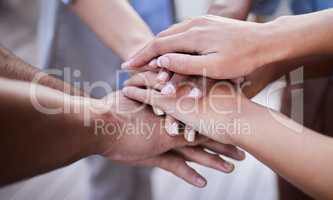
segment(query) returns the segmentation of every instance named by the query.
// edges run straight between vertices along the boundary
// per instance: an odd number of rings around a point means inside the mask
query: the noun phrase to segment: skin
[[[318,199],[332,199],[333,195],[332,190],[333,177],[331,171],[331,167],[333,164],[333,159],[329,159],[333,152],[333,139],[322,135],[316,132],[303,127],[290,119],[281,114],[258,105],[248,100],[244,95],[233,90],[233,85],[219,82],[210,84],[208,88],[209,94],[196,101],[188,98],[184,98],[189,91],[189,88],[185,86],[180,89],[175,97],[165,97],[158,92],[152,89],[147,89],[135,87],[126,87],[123,91],[126,96],[131,98],[160,108],[177,119],[185,123],[190,125],[204,135],[211,138],[216,141],[236,145],[246,150],[287,180],[311,196]],[[219,124],[229,124],[235,122],[239,123],[241,127],[246,124],[251,128],[248,134],[230,129],[217,128]],[[209,129],[204,126],[200,126],[201,121],[207,123],[212,121],[214,122],[216,128]],[[178,108],[192,108],[192,111],[183,112]],[[215,111],[217,107],[221,111],[229,111],[224,113]]]
[[[237,1],[227,0],[219,0],[213,2],[210,6],[207,12],[208,14],[213,15],[235,19],[246,20],[247,17],[250,11],[251,5],[252,0],[241,0]],[[160,69],[157,79],[160,83],[165,85],[164,88],[170,87],[174,88],[173,91],[174,93],[177,89],[178,85],[190,80],[189,79],[188,76],[181,75],[176,73],[173,73],[169,71],[164,69]],[[195,84],[195,81],[192,81],[193,89],[193,93],[192,98],[200,98],[203,94],[200,87],[200,84]],[[179,124],[176,119],[170,116],[166,116],[166,125],[167,131],[174,124]],[[150,62],[148,68],[142,67],[148,70],[153,70],[160,68],[157,64],[157,60],[155,59]],[[177,131],[172,129],[167,132],[171,135],[177,135]],[[185,130],[191,130],[191,127],[187,126],[186,125]],[[183,136],[188,140],[188,133]]]
[[[125,60],[132,56],[152,39],[153,39],[153,35],[150,29],[130,5],[127,0],[111,0],[113,1],[105,0],[94,1],[86,0],[80,0],[72,5],[72,9],[85,23],[100,39],[106,46],[114,50],[115,53]],[[94,9],[94,13],[90,11]]]
[[[294,56],[292,56],[285,60],[271,61],[271,64],[266,64],[264,67],[254,70],[254,72],[246,76],[245,80],[251,82],[251,86],[243,88],[247,96],[251,97],[255,95],[270,82],[278,78],[285,73],[290,71],[302,65],[306,67],[309,66],[316,66],[316,69],[314,69],[314,76],[318,75],[318,72],[321,71],[321,72],[330,70],[332,62],[331,56],[324,55],[330,52],[329,48],[324,49],[320,48],[319,49],[320,56],[307,56],[311,53],[302,53],[295,51],[296,52]],[[282,171],[281,175],[282,175],[302,189],[313,196],[318,198],[325,199],[332,199],[332,194],[328,192],[328,188],[323,185],[317,187],[309,186],[309,180],[313,180],[313,177],[306,176],[303,180],[300,181],[298,175],[302,176],[310,173],[305,171],[297,172],[291,172],[292,170],[276,162],[274,165],[277,165],[277,169]],[[261,152],[257,146],[253,146],[253,152],[260,152],[256,154],[264,159],[270,164],[273,159],[261,155],[264,151]],[[297,151],[293,154],[296,158],[299,155],[303,155],[297,161],[303,160],[307,160],[311,155],[304,155],[302,151]],[[300,143],[294,138],[293,138],[288,147],[294,147],[299,149],[300,144],[295,146],[295,144]],[[326,139],[319,141],[322,145],[332,142],[323,137],[320,139]],[[315,136],[314,138],[319,138],[317,134],[313,134],[312,131],[307,130],[303,132],[311,132],[310,135]],[[288,151],[283,152],[284,156],[288,157],[290,151],[286,150]],[[320,171],[323,167],[319,166],[315,166],[317,171]],[[140,81],[135,80],[135,85],[140,85]],[[332,164],[326,163],[325,167],[326,166],[330,166]],[[314,150],[319,154],[320,150]],[[323,175],[319,179],[324,180]],[[320,192],[326,189],[327,190],[323,193]],[[270,131],[273,128],[268,126]],[[274,129],[274,132],[278,132],[278,130]],[[252,146],[249,142],[247,146]],[[329,172],[326,168],[327,174],[329,174]],[[324,153],[327,154],[328,150]],[[327,183],[332,181],[326,181]],[[299,140],[301,138],[296,138]],[[311,139],[306,140],[310,141]]]
[[[246,76],[260,67],[281,61],[300,58],[310,56],[314,54],[331,54],[333,50],[332,43],[326,41],[333,41],[332,35],[333,29],[329,24],[329,20],[333,14],[333,10],[329,9],[324,11],[303,15],[282,17],[272,22],[262,24],[250,22],[247,22],[213,16],[206,16],[188,20],[172,27],[159,35],[155,40],[150,43],[127,62],[123,64],[123,68],[131,69],[140,67],[150,62],[153,59],[158,57],[157,62],[158,66],[180,74],[189,75],[201,75],[216,79],[231,79]],[[316,30],[316,34],[312,34],[312,30]],[[304,37],[299,37],[299,35],[304,35]]]
[[[147,25],[129,4],[128,1],[120,0],[116,0],[110,1],[106,0],[96,1],[83,0],[75,2],[72,6],[73,10],[99,38],[104,44],[106,46],[110,48],[123,59],[126,60],[132,56],[140,49],[144,47],[147,43],[153,39],[153,34]],[[158,115],[165,114],[160,112],[159,112],[154,109],[154,113]],[[95,11],[92,15],[91,10]]]
[[[203,187],[207,181],[184,162],[191,161],[222,171],[231,172],[234,166],[215,155],[209,154],[202,148],[209,149],[213,152],[239,160],[244,159],[244,153],[231,146],[221,145],[203,138],[196,142],[190,144],[180,138],[171,138],[163,134],[164,128],[157,128],[163,123],[163,119],[154,116],[148,108],[142,109],[137,113],[125,112],[118,112],[125,110],[137,110],[141,105],[126,98],[119,92],[111,94],[103,100],[98,100],[85,97],[82,92],[61,81],[50,76],[27,64],[5,49],[0,47],[0,80],[1,84],[0,93],[2,105],[0,109],[4,113],[10,113],[10,115],[1,115],[2,129],[5,134],[1,134],[1,159],[3,164],[0,171],[2,177],[0,185],[3,185],[34,176],[65,166],[90,155],[98,154],[117,161],[140,166],[158,166],[184,179],[195,186]],[[118,140],[120,130],[116,130],[117,135],[93,135],[98,130],[105,133],[106,126],[97,130],[93,123],[100,120],[120,128],[133,122],[133,115],[140,116],[140,123],[156,122],[156,130],[163,131],[159,133],[156,131],[149,134],[156,136],[149,140],[142,136],[142,143],[138,143],[139,138],[120,132],[125,135]],[[44,114],[36,109],[32,104],[31,99],[34,95],[41,105],[46,108],[70,108],[69,112],[61,112],[57,114]],[[93,112],[89,114],[92,126],[84,126],[83,120],[86,112],[97,106],[102,112],[97,113]],[[31,83],[36,76],[42,77],[38,82]],[[32,95],[30,89],[35,86],[37,92]],[[141,135],[147,135],[146,131]],[[21,169],[22,164],[26,167]]]
[[[40,76],[40,79],[38,80],[38,84],[43,85],[68,94],[75,96],[87,96],[83,92],[72,86],[66,83],[47,74],[40,71],[39,69],[28,64],[16,56],[9,50],[0,46],[0,76],[7,79],[24,81],[28,82],[32,82],[36,76]]]

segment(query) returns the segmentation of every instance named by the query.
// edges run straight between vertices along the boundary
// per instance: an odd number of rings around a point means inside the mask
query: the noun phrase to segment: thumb
[[[157,63],[159,67],[168,69],[168,70],[179,74],[188,75],[195,75],[206,76],[210,77],[212,69],[208,68],[212,66],[208,64],[210,60],[208,59],[212,59],[212,55],[193,55],[177,53],[170,53],[162,56],[158,58]]]

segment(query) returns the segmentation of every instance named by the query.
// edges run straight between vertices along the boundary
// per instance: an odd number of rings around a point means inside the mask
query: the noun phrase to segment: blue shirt
[[[132,0],[131,3],[134,8],[151,29],[154,34],[156,34],[166,29],[171,25],[172,25],[174,21],[172,0]],[[119,74],[119,81],[117,85],[121,87],[122,87],[124,82],[128,79],[129,75],[125,72]]]
[[[166,29],[171,25],[172,25],[174,21],[173,10],[173,5],[172,0],[133,0],[131,1],[132,5],[148,25],[155,34],[160,32]]]

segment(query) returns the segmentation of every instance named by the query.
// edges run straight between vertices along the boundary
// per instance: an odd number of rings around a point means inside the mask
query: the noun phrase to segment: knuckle
[[[159,39],[164,37],[168,35],[169,31],[170,30],[176,27],[174,26],[176,25],[172,25],[169,29],[162,31],[156,35],[156,39],[157,37]]]
[[[190,36],[191,34],[193,36],[194,35],[198,35],[196,34],[200,33],[200,28],[198,27],[192,27],[191,30],[190,28],[188,32]]]
[[[162,51],[162,45],[161,38],[155,38],[153,41],[151,46],[153,50],[154,51],[160,54]]]
[[[184,170],[183,169],[184,166],[182,162],[175,162],[173,166],[173,169],[179,173],[180,173]]]
[[[150,75],[151,77],[150,72],[145,72],[143,73],[142,73],[139,80],[140,82],[141,83],[145,86],[149,86],[151,81]]]
[[[156,35],[156,38],[160,38],[165,36],[166,32],[167,31],[162,31]],[[171,28],[172,28],[172,27],[171,26]]]
[[[206,31],[205,30],[204,28],[197,27],[193,27],[187,31],[184,36],[187,40],[199,42],[201,43],[205,41],[201,41],[205,38],[202,37],[204,36]]]
[[[213,164],[213,163],[217,163],[224,162],[220,157],[216,155],[217,156],[212,156],[209,158],[209,162]]]
[[[199,17],[197,17],[192,20],[192,24],[193,23],[196,25],[200,25],[203,21],[203,17],[201,16]]]
[[[199,25],[199,26],[208,24],[210,20],[209,21],[210,16],[208,15],[204,16],[202,16],[195,19],[196,24]]]
[[[170,59],[171,65],[172,66],[176,67],[180,70],[186,70],[186,67],[184,67],[186,64],[186,60],[187,60],[185,56],[182,56],[181,55],[173,57],[176,59]]]
[[[147,97],[147,101],[151,106],[155,107],[159,107],[159,102],[160,102],[158,97],[158,93],[155,91],[151,89],[150,90],[149,95]]]

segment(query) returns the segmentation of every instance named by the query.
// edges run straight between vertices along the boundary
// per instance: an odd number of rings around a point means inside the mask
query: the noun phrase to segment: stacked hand
[[[106,112],[103,114],[105,122],[113,122],[109,124],[105,123],[102,129],[97,133],[104,137],[101,143],[101,151],[103,155],[112,160],[118,161],[141,166],[157,166],[173,173],[179,177],[196,186],[201,187],[205,186],[206,180],[192,168],[185,163],[188,161],[193,162],[227,173],[233,171],[233,165],[223,159],[220,155],[226,156],[236,160],[242,160],[246,157],[244,153],[231,145],[220,144],[211,140],[206,137],[200,137],[194,142],[190,143],[184,140],[182,136],[176,137],[171,137],[167,135],[163,125],[164,119],[153,114],[150,108],[139,103],[129,100],[120,92],[110,95],[98,104],[102,104],[107,105],[108,109],[114,112]]]
[[[241,77],[246,75],[260,67],[271,62],[271,60],[275,60],[282,55],[284,51],[271,51],[272,44],[274,40],[271,40],[271,35],[266,30],[270,28],[269,24],[261,24],[241,21],[215,16],[204,16],[180,23],[159,34],[157,38],[148,44],[144,49],[140,51],[131,59],[121,66],[126,69],[139,70],[144,66],[148,66],[152,71],[156,66],[180,74],[205,76],[216,79],[232,79]]]
[[[241,77],[246,76],[274,60],[278,60],[284,54],[279,51],[270,51],[271,44],[269,42],[261,43],[262,40],[269,41],[270,34],[265,30],[270,29],[269,25],[241,21],[213,16],[204,16],[180,23],[163,32],[122,66],[123,68],[138,71],[147,71],[132,77],[125,85],[129,86],[123,91],[126,96],[133,99],[153,106],[155,113],[162,115],[166,112],[165,124],[166,130],[171,136],[176,136],[183,132],[188,141],[194,142],[196,132],[224,144],[234,144],[231,135],[237,130],[229,130],[225,127],[220,131],[216,126],[228,126],[241,116],[237,108],[241,102],[245,108],[249,103],[248,99],[236,90],[245,79]],[[231,99],[213,98],[217,96],[231,96]],[[218,82],[214,80],[232,80],[229,82]],[[179,130],[180,124],[184,124],[183,131]],[[260,56],[256,55],[260,52]],[[219,109],[223,114],[219,113]]]
[[[157,38],[148,44],[144,49],[140,51],[131,59],[127,62],[123,64],[123,68],[132,70],[143,71],[160,71],[159,75],[156,77],[158,82],[162,85],[161,93],[166,96],[174,95],[178,87],[184,83],[191,83],[192,88],[188,95],[191,98],[199,98],[203,95],[202,85],[193,75],[201,77],[204,76],[215,79],[230,79],[239,84],[245,79],[241,77],[248,75],[258,68],[270,62],[271,58],[281,56],[278,54],[270,53],[269,49],[270,45],[258,42],[268,38],[270,35],[266,33],[267,25],[241,21],[215,16],[204,16],[180,23],[159,34]],[[171,117],[167,116],[166,125],[168,132],[172,135],[178,135],[178,130],[179,122]],[[186,125],[185,131],[187,140],[193,141],[195,137],[195,131]],[[257,56],[257,52],[265,52],[263,56]],[[160,114],[164,114],[161,110],[155,108]]]

